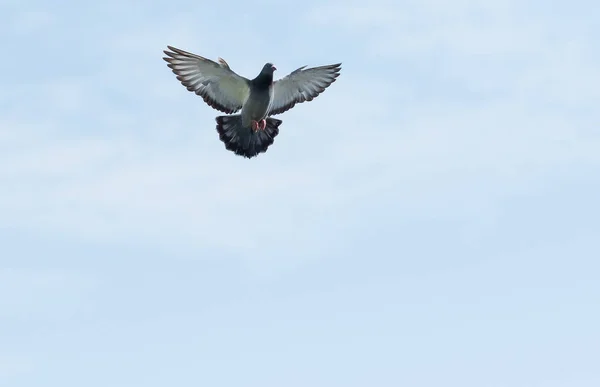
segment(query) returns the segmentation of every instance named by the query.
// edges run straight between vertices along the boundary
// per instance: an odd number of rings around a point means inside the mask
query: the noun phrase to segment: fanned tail
[[[243,127],[242,122],[241,115],[218,116],[216,119],[217,124],[216,128],[220,139],[225,145],[226,149],[233,152],[238,155],[249,159],[258,155],[258,154],[266,152],[267,148],[274,142],[274,138],[278,135],[282,120],[270,117],[266,119],[266,126],[264,130],[253,130],[249,127]]]

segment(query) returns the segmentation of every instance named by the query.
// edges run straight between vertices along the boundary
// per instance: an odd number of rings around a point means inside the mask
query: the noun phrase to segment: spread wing
[[[334,82],[339,75],[341,68],[341,63],[337,64],[305,69],[306,66],[301,67],[291,73],[285,77],[273,83],[274,93],[273,100],[269,115],[274,115],[282,113],[292,108],[298,103],[312,100],[324,91],[330,85]]]
[[[163,58],[181,83],[190,91],[202,97],[209,106],[228,114],[239,111],[249,96],[250,90],[249,81],[231,70],[225,61],[220,59],[218,64],[211,60],[167,45],[170,51],[163,51],[168,57]]]

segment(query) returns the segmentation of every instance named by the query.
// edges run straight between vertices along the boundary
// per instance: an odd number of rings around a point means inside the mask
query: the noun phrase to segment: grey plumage
[[[182,84],[190,91],[200,96],[210,107],[227,114],[240,113],[235,115],[216,117],[217,131],[221,140],[227,149],[241,156],[251,158],[265,152],[279,132],[281,121],[270,116],[280,114],[292,108],[297,104],[312,100],[320,94],[337,79],[340,73],[342,63],[312,68],[301,67],[279,80],[273,82],[273,72],[277,69],[270,63],[266,63],[261,71],[254,79],[250,80],[235,73],[223,59],[219,58],[218,63],[206,58],[170,46],[163,52],[168,56],[163,58]]]

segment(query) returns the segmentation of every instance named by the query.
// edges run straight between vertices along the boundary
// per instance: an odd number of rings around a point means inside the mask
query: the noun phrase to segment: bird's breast
[[[268,89],[264,90],[255,90],[251,92],[249,97],[244,105],[242,109],[242,117],[246,120],[260,120],[266,118],[272,99],[272,89]]]

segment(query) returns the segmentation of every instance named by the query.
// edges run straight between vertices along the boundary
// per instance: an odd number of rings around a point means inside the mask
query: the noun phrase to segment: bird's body
[[[246,102],[243,106],[241,112],[243,126],[252,126],[252,121],[259,122],[266,118],[267,118],[273,99],[273,91],[272,82],[273,78],[271,75],[270,79],[266,79],[257,81],[253,80],[253,87],[250,88],[250,94]]]
[[[223,59],[219,58],[218,63],[194,54],[169,46],[169,51],[163,51],[169,56],[163,58],[176,75],[178,80],[189,90],[202,97],[207,104],[215,109],[230,115],[216,117],[218,134],[227,149],[248,159],[266,151],[278,134],[282,121],[271,116],[285,112],[299,103],[312,100],[321,93],[339,76],[340,64],[305,69],[305,65],[277,81],[273,82],[273,74],[276,69],[271,63],[266,63],[261,71],[254,79],[250,80],[235,73]]]

